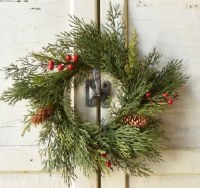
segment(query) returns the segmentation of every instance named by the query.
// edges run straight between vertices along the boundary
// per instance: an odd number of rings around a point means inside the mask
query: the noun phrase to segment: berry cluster
[[[72,55],[68,54],[65,56],[65,62],[61,63],[60,62],[57,66],[57,70],[60,71],[64,70],[65,68],[66,67],[68,71],[70,71],[74,69],[74,63],[77,63],[79,58],[78,55],[75,54],[71,56]],[[53,60],[49,60],[48,63],[48,70],[54,70],[55,66],[55,61]]]
[[[101,155],[100,153],[101,157],[106,159],[105,166],[109,168],[111,168],[112,164],[110,160],[108,159],[109,157],[110,156],[106,153],[101,153]]]
[[[175,92],[172,97],[171,95],[170,97],[169,93],[166,92],[162,94],[162,98],[158,97],[162,100],[160,100],[160,104],[161,104],[165,103],[166,105],[166,103],[170,105],[172,105],[174,102],[176,98],[177,100],[178,96]],[[148,99],[152,101],[151,99],[152,93],[151,92],[147,92],[145,95],[147,99]]]
[[[174,99],[166,92],[162,94],[163,97],[168,104],[171,105],[174,103]]]

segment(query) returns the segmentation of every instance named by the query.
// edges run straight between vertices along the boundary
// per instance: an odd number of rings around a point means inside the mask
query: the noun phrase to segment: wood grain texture
[[[175,1],[171,0],[165,0],[161,1],[157,0],[140,0],[136,1],[130,1],[129,6],[130,34],[135,27],[138,33],[140,54],[146,55],[155,46],[163,56],[162,61],[164,65],[173,58],[183,59],[183,67],[182,71],[186,74],[191,76],[188,82],[180,90],[180,98],[175,104],[167,109],[167,111],[162,114],[162,119],[164,123],[163,128],[166,132],[167,136],[170,139],[166,146],[173,147],[199,147],[200,145],[198,141],[199,139],[200,118],[199,113],[199,96],[200,86],[198,80],[200,75],[199,72],[199,63],[200,39],[198,36],[200,32],[200,24],[199,20],[200,16],[200,11],[198,10],[199,2],[195,1],[183,1],[179,0]],[[188,8],[189,4],[193,4],[197,2],[197,8]],[[141,6],[137,5],[140,1]]]
[[[123,172],[121,171],[116,170],[118,169],[114,169],[114,172],[110,172],[110,174],[104,174],[102,177],[102,188],[112,188],[110,187],[119,188],[124,188],[125,186],[125,178],[124,178],[125,176]]]
[[[91,122],[96,122],[96,108],[88,108],[86,105],[86,100],[85,102],[86,97],[85,88],[85,84],[84,84],[77,89],[76,89],[74,93],[75,97],[75,104],[76,108],[79,112],[84,120],[93,121]],[[73,14],[81,18],[83,18],[88,24],[92,20],[94,21],[96,17],[96,12],[95,14],[96,6],[96,2],[95,0],[93,1],[88,0],[82,1],[74,0],[73,6],[75,7],[74,10]],[[91,74],[91,79],[93,78]]]
[[[199,158],[198,154],[200,145],[199,142],[199,125],[200,118],[199,113],[199,94],[200,86],[198,81],[200,76],[199,71],[199,60],[200,56],[199,52],[200,48],[200,40],[198,36],[200,31],[200,25],[199,20],[200,16],[199,7],[199,1],[165,0],[161,1],[157,0],[138,0],[136,1],[130,1],[129,11],[130,29],[132,33],[135,27],[136,29],[140,43],[139,45],[140,53],[146,55],[155,46],[163,54],[162,61],[164,65],[173,58],[183,59],[183,72],[191,76],[191,77],[185,86],[180,89],[180,98],[175,104],[167,109],[161,116],[163,123],[162,129],[165,131],[169,140],[166,144],[166,147],[175,148],[164,152],[164,161],[166,162],[156,165],[152,163],[152,169],[154,169],[156,175],[148,179],[132,177],[130,179],[131,188],[135,187],[140,188],[154,188],[195,187],[193,188],[199,187],[199,169],[197,171]]]
[[[198,188],[200,183],[200,163],[199,165],[200,151],[199,133],[200,123],[199,97],[200,89],[199,78],[200,40],[199,36],[200,30],[200,4],[198,0],[161,0],[138,0],[134,1],[129,1],[129,15],[130,35],[136,27],[140,43],[139,45],[140,53],[144,55],[148,53],[153,47],[157,47],[159,51],[163,54],[162,60],[164,64],[172,58],[183,58],[183,72],[191,76],[190,80],[180,91],[180,99],[175,104],[162,114],[162,119],[164,123],[162,128],[166,133],[169,139],[166,143],[167,146],[175,149],[168,149],[163,153],[165,162],[158,164],[152,164],[152,169],[155,170],[155,175],[148,179],[132,177],[130,179],[130,188],[169,188],[180,187],[185,188],[189,187],[194,188]],[[61,31],[68,29],[68,13],[82,17],[88,21],[95,16],[93,1],[86,0],[82,1],[74,0],[44,0],[42,1],[30,1],[26,3],[5,2],[0,4],[0,60],[1,58],[0,68],[7,65],[11,62],[33,50],[40,50],[42,46],[55,40],[55,35]],[[51,179],[48,174],[41,173],[41,162],[36,145],[38,129],[34,127],[31,133],[22,138],[20,136],[23,126],[21,122],[23,116],[27,111],[26,107],[27,103],[23,101],[12,108],[0,101],[0,188],[10,188],[15,187],[24,188],[28,187],[33,188],[38,187],[62,188],[66,187],[60,177],[60,174],[54,174]],[[104,176],[102,181],[103,188],[118,187],[123,188],[124,184],[124,174],[116,171],[108,176]],[[96,113],[93,109],[86,111],[84,99],[84,86],[75,93],[76,101],[83,116],[87,119],[93,119]],[[85,178],[77,169],[79,179],[75,183],[76,188],[96,187],[95,176],[90,179]],[[12,84],[10,80],[4,80],[3,72],[0,72],[0,93]],[[103,0],[102,14],[104,19],[108,7],[107,1]],[[112,0],[113,3],[120,3],[120,7],[123,9],[123,0]],[[106,109],[102,113],[106,114]]]
[[[44,174],[45,173],[41,174],[0,174],[0,187],[3,188],[43,188],[67,188],[66,184],[63,181],[61,177],[61,174],[52,174],[50,177],[48,174]]]
[[[56,38],[55,35],[65,30],[69,30],[68,23],[68,14],[70,11],[70,0],[52,0],[34,1],[30,0],[29,2],[0,2],[0,60],[1,58],[0,68],[7,66],[16,60],[20,57],[24,56],[29,52],[41,50],[41,48],[50,42],[54,42]],[[23,101],[18,103],[13,107],[6,104],[1,101],[0,104],[0,188],[47,188],[67,188],[60,174],[54,174],[50,177],[48,173],[42,172],[41,161],[36,144],[37,142],[38,128],[33,128],[31,132],[23,137],[21,137],[23,126],[22,121],[24,116],[27,112],[27,102]],[[0,94],[12,84],[11,80],[5,80],[3,72],[0,70]]]
[[[12,147],[7,147],[9,146],[2,147],[1,145],[0,150],[0,171],[3,172],[10,172],[14,171],[19,172],[36,171],[40,171],[42,170],[40,157],[38,152],[38,148],[36,146],[34,147],[29,146],[29,147],[22,146]]]
[[[95,122],[96,120],[96,108],[90,108],[86,107],[86,103],[85,98],[86,98],[85,94],[85,86],[84,84],[74,91],[75,98],[74,101],[76,109],[78,110],[84,120],[92,121]],[[95,11],[96,9],[96,1],[84,0],[85,1],[74,0],[73,3],[73,8],[74,6],[73,13],[73,14],[79,17],[84,19],[85,21],[89,23],[92,19],[94,22],[96,15]],[[76,169],[77,178],[75,181],[74,185],[76,188],[80,187],[91,188],[96,187],[97,181],[97,177],[95,172],[90,178],[86,177],[85,176],[79,168]]]
[[[13,126],[4,126],[0,127],[1,136],[0,137],[0,147],[3,146],[37,146],[38,135],[39,133],[40,128],[38,127],[33,127],[30,132],[28,132],[23,136],[21,135],[24,127],[20,126],[15,126],[16,124],[21,125],[21,120],[20,122],[16,121],[13,121],[14,125]]]

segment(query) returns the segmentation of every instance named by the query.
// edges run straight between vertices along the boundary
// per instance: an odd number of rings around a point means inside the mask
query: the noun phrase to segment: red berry
[[[103,153],[102,152],[101,157],[106,158],[107,157],[107,153]]]
[[[67,54],[69,55],[66,55],[65,59],[67,59],[65,60],[69,62],[71,59],[71,55]]]
[[[67,66],[67,70],[71,71],[72,69],[73,71],[73,65],[72,64],[68,64]]]
[[[50,64],[49,63],[48,68],[49,70],[53,70],[54,69],[54,65]]]
[[[73,62],[77,62],[79,57],[77,56],[79,55],[73,55],[72,58]]]
[[[164,93],[161,95],[165,98],[166,98],[170,95],[168,93]]]
[[[106,167],[110,168],[112,164],[111,163],[110,161],[106,161],[105,166],[106,164]]]
[[[55,63],[53,60],[49,60],[51,61],[48,61],[48,66],[54,66],[54,62]]]
[[[174,103],[173,99],[170,99],[166,102],[170,105],[172,105]]]
[[[146,95],[147,99],[148,98],[151,96],[151,92],[147,92]]]
[[[64,65],[63,64],[59,64],[57,68],[58,68],[58,71],[62,71],[64,69]]]

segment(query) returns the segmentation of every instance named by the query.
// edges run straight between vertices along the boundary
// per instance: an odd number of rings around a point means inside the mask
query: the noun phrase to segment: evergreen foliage
[[[110,5],[107,17],[107,23],[99,33],[96,22],[87,23],[76,17],[71,17],[71,24],[72,30],[69,32],[64,32],[59,35],[55,44],[50,44],[38,53],[31,53],[17,62],[4,69],[7,77],[14,80],[13,86],[3,93],[1,100],[13,105],[18,101],[25,99],[29,100],[31,108],[29,113],[24,120],[25,126],[25,132],[30,130],[32,124],[31,118],[37,109],[43,108],[49,106],[53,106],[55,112],[46,121],[42,123],[39,139],[39,144],[40,152],[43,162],[44,169],[50,171],[55,170],[62,171],[66,182],[70,184],[71,180],[77,178],[74,170],[76,166],[80,167],[87,176],[94,172],[99,168],[105,173],[108,169],[105,165],[107,159],[101,156],[102,153],[107,153],[112,164],[128,173],[141,176],[148,175],[151,171],[146,164],[148,161],[153,162],[159,162],[161,159],[161,152],[163,148],[163,143],[164,135],[159,129],[160,121],[155,117],[166,108],[167,103],[162,94],[166,92],[171,96],[176,97],[177,89],[185,83],[188,77],[180,72],[181,66],[181,60],[173,60],[167,64],[164,68],[160,69],[159,66],[161,56],[155,49],[145,57],[139,58],[137,48],[137,38],[135,33],[128,49],[126,48],[125,31],[124,23],[119,20],[120,15],[119,7]],[[109,112],[106,121],[102,121],[102,126],[89,122],[84,122],[76,111],[71,107],[70,92],[73,80],[76,88],[83,83],[92,68],[97,68],[113,77],[113,80],[118,84],[118,88],[117,96],[118,104],[111,103]],[[79,60],[75,68],[71,71],[64,70],[59,72],[51,71],[47,70],[47,62],[53,59],[56,65],[61,63],[66,64],[65,55],[71,53],[75,53],[79,55]],[[150,119],[147,127],[142,129],[131,126],[123,122],[123,117],[128,114],[133,114],[144,115]],[[151,97],[146,97],[147,92],[151,92]]]

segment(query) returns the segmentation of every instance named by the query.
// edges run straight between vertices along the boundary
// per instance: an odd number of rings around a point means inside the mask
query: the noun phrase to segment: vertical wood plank
[[[5,178],[4,180],[5,184],[4,182],[5,185],[5,188],[20,188],[20,179],[17,177],[20,175],[12,174],[11,175],[7,176],[9,175],[5,175],[4,178]]]
[[[83,18],[86,22],[90,22],[91,20],[95,20],[96,12],[96,4],[95,0],[94,1],[88,0],[81,1],[79,0],[70,0],[73,1],[73,5],[74,9],[70,11],[75,15],[79,17],[79,18]],[[79,112],[81,116],[84,120],[92,121],[95,122],[96,118],[96,113],[95,108],[90,108],[86,107],[85,96],[85,86],[84,84],[74,91],[75,99],[74,101],[76,108]],[[77,177],[74,184],[75,188],[95,188],[97,179],[96,174],[93,175],[89,178],[84,176],[84,174],[80,171],[78,167],[77,167],[76,171]]]
[[[74,184],[75,186],[75,188],[80,188],[78,187],[85,188],[96,188],[97,178],[96,180],[96,176],[95,172],[92,176],[91,174],[91,177],[87,177],[81,172],[83,171],[79,171],[81,170],[77,168],[76,171],[77,179],[76,179]]]
[[[156,171],[157,175],[149,178],[142,178],[130,177],[131,187],[144,188],[159,188],[190,187],[195,188],[199,187],[199,174],[196,170],[198,163],[197,158],[192,163],[190,158],[196,158],[195,150],[199,151],[200,144],[199,146],[199,115],[199,94],[200,86],[198,81],[200,76],[199,71],[199,58],[200,42],[199,37],[196,37],[200,31],[199,27],[200,7],[199,1],[165,0],[161,1],[157,0],[138,0],[134,1],[130,1],[130,10],[129,18],[132,25],[130,28],[132,33],[135,26],[139,39],[139,46],[141,54],[147,54],[153,47],[157,47],[161,54],[163,52],[163,57],[161,61],[165,64],[173,58],[183,59],[183,72],[191,76],[189,81],[180,91],[180,98],[174,105],[162,114],[162,119],[164,123],[162,127],[169,139],[166,145],[176,149],[163,153],[165,162],[159,165],[152,164],[152,169],[157,169]],[[190,173],[187,172],[190,168]],[[195,151],[191,153],[190,150]]]
[[[21,3],[26,1],[25,0],[21,1],[13,0],[2,0],[0,3],[0,45],[0,60],[1,58],[0,68],[7,66],[19,58],[25,56],[28,52],[41,50],[43,46],[55,41],[56,37],[55,35],[65,30],[69,30],[68,21],[67,23],[70,4],[70,0],[58,0],[28,1],[28,3]],[[27,102],[19,102],[13,107],[0,101],[0,180],[0,188],[39,188],[43,187],[66,188],[60,174],[57,174],[51,179],[48,174],[41,173],[41,163],[38,151],[35,146],[37,141],[38,129],[33,129],[31,133],[22,138],[21,135],[23,127],[22,121],[23,119],[23,115],[27,113],[27,107],[26,109]],[[12,84],[10,80],[4,80],[5,75],[0,70],[0,94]]]
[[[125,188],[125,175],[123,171],[117,171],[116,168],[113,172],[112,170],[109,175],[107,174],[103,174],[102,177],[102,188],[112,188],[110,187],[119,188]],[[101,16],[102,24],[105,24],[106,22],[106,18],[109,2],[105,0],[104,0],[102,1],[101,2]],[[121,11],[123,14],[124,6],[124,0],[111,0],[112,5],[114,5],[119,4]],[[113,100],[114,100],[116,96],[116,92],[114,86],[113,88],[111,84],[111,90],[112,88],[111,95]],[[102,74],[102,81],[107,81],[105,80],[111,81],[111,79],[108,75]],[[102,117],[106,116],[107,110],[108,109],[102,109]]]
[[[18,174],[17,177],[18,175],[17,179],[18,179],[20,183],[18,184],[20,184],[19,188],[23,188],[27,187],[30,188],[34,187],[38,187],[39,181],[39,179],[36,179],[35,176],[38,177],[38,176],[37,174],[33,175],[23,174]],[[7,174],[8,176],[10,175],[8,174]]]
[[[111,172],[109,176],[108,174],[103,175],[102,180],[102,188],[112,188],[110,187],[119,188],[124,188],[125,186],[125,180],[124,176],[125,178],[124,172],[120,171],[117,171],[115,168],[114,172]]]
[[[0,186],[1,188],[5,188],[5,178],[3,174],[1,175],[0,176]]]

